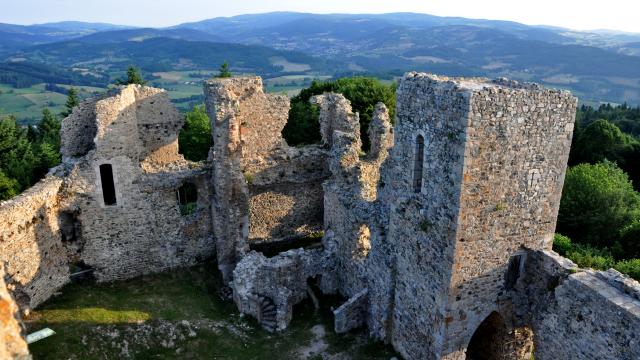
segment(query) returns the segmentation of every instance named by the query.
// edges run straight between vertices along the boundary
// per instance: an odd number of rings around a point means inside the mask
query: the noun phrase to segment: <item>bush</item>
[[[185,124],[179,135],[179,149],[186,159],[193,161],[197,161],[206,160],[208,156],[209,150],[212,145],[211,123],[205,109],[204,105],[194,107],[191,111],[186,114]]]
[[[553,250],[560,254],[560,255],[565,256],[567,252],[571,250],[572,248],[571,239],[566,236],[560,234],[556,234],[554,235],[553,246]]]
[[[382,102],[387,106],[392,122],[395,114],[395,85],[387,85],[374,78],[364,77],[354,77],[352,78],[342,78],[334,81],[320,82],[314,80],[309,88],[303,90],[296,96],[291,99],[291,105],[288,122],[283,131],[283,136],[290,145],[309,144],[319,142],[321,138],[319,127],[319,113],[316,107],[311,105],[309,101],[312,96],[322,94],[326,92],[333,92],[342,94],[351,102],[352,110],[360,114],[361,135],[364,151],[368,150],[370,144],[368,139],[367,130],[377,103]]]
[[[586,245],[572,244],[569,238],[560,234],[555,234],[553,245],[553,249],[561,255],[573,261],[581,268],[591,268],[597,270],[605,270],[613,268],[635,279],[640,281],[640,259],[635,259],[616,261],[611,252],[607,249],[599,249]]]
[[[570,168],[567,172],[559,211],[557,231],[568,236],[576,242],[590,245],[601,248],[613,246],[619,240],[620,230],[640,217],[640,195],[633,188],[626,174],[613,163],[606,161],[598,164],[581,164]]]
[[[627,226],[621,230],[620,242],[619,246],[621,249],[620,253],[620,257],[628,259],[635,258],[640,258],[640,220],[636,220],[631,224]]]
[[[632,259],[630,260],[625,260],[617,262],[614,266],[614,270],[615,269],[622,273],[626,274],[635,279],[640,281],[640,259]]]

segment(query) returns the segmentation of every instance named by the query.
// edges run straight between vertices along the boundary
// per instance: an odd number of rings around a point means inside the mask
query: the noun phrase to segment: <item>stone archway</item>
[[[466,357],[467,360],[498,360],[507,358],[508,349],[508,332],[504,321],[501,315],[496,312],[493,312],[483,320],[474,333],[467,348]]]

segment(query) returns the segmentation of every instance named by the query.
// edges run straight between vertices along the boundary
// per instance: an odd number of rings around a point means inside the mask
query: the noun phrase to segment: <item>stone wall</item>
[[[131,84],[100,100],[83,104],[81,112],[72,114],[73,124],[95,122],[96,134],[92,148],[83,157],[71,158],[66,162],[70,168],[65,190],[65,210],[69,219],[79,230],[74,238],[75,253],[72,260],[94,269],[94,274],[99,281],[122,279],[165,270],[173,267],[189,265],[214,254],[210,204],[211,188],[209,180],[211,175],[208,166],[185,161],[178,152],[178,134],[184,120],[170,102],[165,91]],[[179,187],[186,183],[196,184],[198,196],[195,214],[182,215],[176,193]],[[104,199],[100,165],[111,165],[115,192],[115,204],[108,204]],[[83,114],[93,119],[78,119]],[[93,111],[88,111],[87,106],[94,106]]]
[[[392,291],[388,289],[380,291],[395,297],[387,303],[393,314],[391,341],[406,358],[464,357],[464,350],[478,326],[494,312],[504,319],[505,331],[516,332],[504,277],[511,258],[524,248],[541,249],[550,247],[561,193],[576,107],[576,99],[567,93],[504,81],[491,82],[485,79],[452,79],[423,74],[409,73],[399,85],[394,147],[380,200],[389,202],[388,242],[393,242],[394,265],[383,278],[395,278]],[[379,251],[373,243],[372,253]],[[385,271],[379,265],[376,273]],[[370,294],[378,291],[370,287]],[[384,328],[382,323],[373,328]]]
[[[67,250],[63,243],[60,228],[59,214],[61,207],[61,197],[60,192],[64,179],[54,175],[50,175],[20,195],[11,200],[0,203],[0,264],[5,264],[8,285],[21,308],[26,309],[35,307],[47,299],[69,281],[69,271]]]
[[[214,229],[217,236],[218,265],[226,282],[231,281],[234,266],[247,252],[249,243],[271,241],[303,237],[322,230],[322,216],[323,192],[320,184],[327,178],[326,153],[321,147],[289,148],[280,134],[288,119],[289,99],[281,95],[265,94],[260,77],[243,77],[206,81],[204,88],[208,114],[212,122],[214,145],[213,159],[214,167]]]
[[[31,359],[28,350],[27,345],[22,335],[23,331],[20,324],[19,315],[19,309],[11,296],[7,290],[4,279],[5,275],[4,268],[0,261],[0,359],[12,360],[24,360]]]
[[[524,304],[523,311],[532,325],[535,336],[535,359],[636,359],[640,357],[640,343],[634,329],[640,329],[640,284],[612,269],[606,272],[587,270],[578,270],[575,264],[553,252],[541,251],[531,254],[523,291]]]

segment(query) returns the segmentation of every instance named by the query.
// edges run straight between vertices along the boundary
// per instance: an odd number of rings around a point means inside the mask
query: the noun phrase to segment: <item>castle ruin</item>
[[[392,128],[386,106],[378,104],[368,133],[372,148],[363,155],[358,114],[341,94],[326,93],[311,99],[320,109],[321,144],[290,148],[280,134],[288,119],[289,98],[265,93],[259,76],[209,80],[204,85],[205,103],[212,126],[213,145],[207,161],[196,163],[185,160],[178,152],[177,138],[184,121],[162,90],[132,85],[81,103],[62,124],[62,163],[31,189],[0,206],[0,358],[29,358],[20,333],[18,306],[24,314],[49,298],[70,280],[70,269],[90,269],[98,281],[114,281],[188,265],[213,256],[240,312],[255,316],[266,331],[284,330],[294,315],[293,306],[312,294],[310,279],[326,294],[338,294],[347,299],[334,313],[337,333],[365,326],[373,338],[391,344],[405,359],[529,359],[535,347],[535,359],[640,359],[640,284],[617,272],[582,270],[551,250],[578,100],[569,93],[505,80],[449,78],[410,72],[400,81],[397,93],[397,114]],[[263,250],[285,244],[292,249],[272,254]]]

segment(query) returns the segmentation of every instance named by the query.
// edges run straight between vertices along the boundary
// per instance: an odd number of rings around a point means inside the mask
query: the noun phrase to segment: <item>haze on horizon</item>
[[[556,26],[579,30],[605,29],[640,33],[640,22],[637,17],[640,12],[640,2],[625,0],[594,1],[558,0],[515,1],[495,0],[476,1],[472,0],[404,0],[390,1],[372,0],[365,2],[334,0],[313,1],[303,0],[280,0],[267,2],[262,0],[211,1],[207,0],[82,0],[23,0],[19,1],[3,0],[0,22],[23,25],[71,20],[137,26],[163,27],[212,18],[279,11],[289,11],[315,13],[343,13],[370,14],[396,12],[412,12],[443,16],[451,16],[471,18],[514,21],[530,25],[543,25]]]

